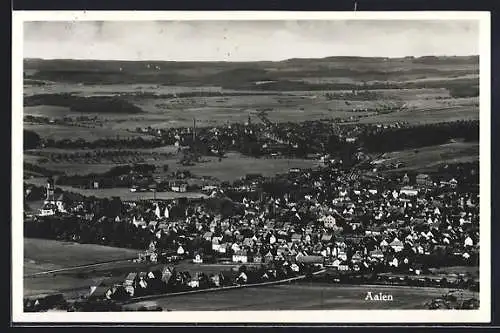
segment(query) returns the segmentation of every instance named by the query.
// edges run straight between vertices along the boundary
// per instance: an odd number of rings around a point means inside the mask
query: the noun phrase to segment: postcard
[[[490,17],[488,12],[249,12],[18,11],[13,13],[12,120],[12,320],[16,323],[253,323],[329,324],[366,323],[482,323],[491,321],[490,215]]]

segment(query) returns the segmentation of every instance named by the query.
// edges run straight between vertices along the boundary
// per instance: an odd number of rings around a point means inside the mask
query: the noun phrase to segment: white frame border
[[[175,12],[147,11],[13,11],[12,16],[12,186],[12,321],[16,323],[28,322],[55,323],[146,323],[293,323],[297,324],[318,323],[483,323],[491,321],[491,225],[490,163],[491,145],[490,126],[491,108],[490,63],[491,59],[490,12],[458,12],[444,11],[412,12],[267,12],[232,11],[217,12],[213,11],[179,11]],[[159,313],[147,312],[105,313],[23,313],[23,288],[23,192],[23,112],[13,112],[23,108],[23,21],[139,21],[162,20],[336,20],[478,20],[480,25],[480,127],[480,234],[480,309],[476,310],[334,310],[282,311],[186,311],[163,312]]]

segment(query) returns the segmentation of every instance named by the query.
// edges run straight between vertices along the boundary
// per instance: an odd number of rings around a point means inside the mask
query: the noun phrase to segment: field
[[[193,294],[159,298],[153,301],[165,309],[182,311],[187,310],[293,310],[332,309],[414,309],[423,308],[424,303],[446,293],[449,289],[394,286],[338,285],[302,282],[290,284]],[[24,297],[40,294],[63,292],[67,298],[85,294],[94,283],[101,281],[108,286],[122,282],[127,273],[137,271],[146,271],[159,268],[162,266],[143,263],[136,263],[126,260],[137,256],[138,251],[101,246],[35,239],[24,239]],[[239,265],[211,264],[193,264],[187,260],[176,265],[177,270],[193,273],[202,272],[209,274],[234,269]],[[395,299],[391,302],[365,302],[366,292],[392,294]],[[113,260],[118,261],[100,265],[64,270],[68,268]],[[459,267],[445,269],[450,272],[465,271]],[[135,302],[128,307],[140,307],[144,302]],[[63,269],[62,271],[44,274],[45,271]],[[472,293],[464,290],[464,297]]]
[[[154,192],[132,192],[127,188],[118,188],[96,189],[86,189],[76,188],[71,186],[57,185],[57,187],[70,192],[80,193],[85,196],[94,196],[98,198],[110,198],[117,195],[122,200],[129,200],[133,201],[147,199],[154,199]],[[164,200],[180,198],[196,198],[207,197],[204,194],[195,192],[186,192],[182,193],[174,192],[156,192],[156,199],[166,199]],[[25,179],[25,183],[32,184],[39,186],[42,186],[46,183],[47,179],[42,177],[43,178],[33,178]]]
[[[316,166],[318,162],[314,160],[287,158],[277,158],[273,159],[248,157],[231,151],[220,161],[214,157],[203,157],[201,162],[191,166],[179,165],[180,157],[174,154],[175,150],[170,146],[154,149],[112,150],[100,149],[102,155],[93,159],[84,157],[86,150],[41,149],[25,152],[25,162],[39,165],[50,170],[62,171],[68,174],[76,174],[103,173],[115,166],[140,162],[157,165],[157,176],[165,177],[174,171],[181,170],[188,170],[197,177],[209,176],[224,181],[233,181],[249,173],[259,173],[266,177],[279,173],[286,173],[291,168],[310,168]],[[63,159],[54,157],[62,153],[69,156]],[[162,171],[165,164],[169,166],[167,173]],[[122,153],[119,157],[111,155],[116,152]],[[46,159],[43,163],[39,161]]]
[[[200,127],[245,122],[249,115],[254,122],[260,122],[254,114],[257,109],[268,109],[268,118],[275,122],[315,120],[363,116],[360,123],[381,123],[406,122],[413,124],[479,119],[478,97],[471,93],[478,84],[478,57],[408,58],[384,59],[378,58],[331,57],[322,59],[294,59],[278,62],[234,63],[196,63],[168,62],[151,64],[147,62],[70,61],[64,60],[43,61],[25,59],[25,79],[24,92],[26,103],[23,111],[25,115],[44,116],[58,120],[68,116],[74,119],[80,116],[96,117],[96,120],[75,120],[64,125],[24,123],[25,129],[33,130],[43,138],[60,140],[81,138],[91,141],[101,138],[130,138],[139,136],[147,140],[153,137],[134,133],[137,127],[167,128],[191,125],[194,117]],[[101,173],[116,165],[135,163],[168,164],[171,172],[180,169],[188,170],[198,176],[212,176],[224,181],[232,181],[248,173],[260,173],[266,176],[295,167],[303,168],[314,166],[312,161],[285,159],[269,160],[247,158],[237,154],[230,154],[220,162],[210,158],[194,166],[180,167],[178,157],[167,157],[150,150],[137,150],[131,155],[102,156],[89,158],[73,156],[77,150],[65,150],[64,155],[73,155],[69,159],[49,156],[54,149],[42,149],[40,153],[45,160],[25,151],[25,161],[51,170],[64,171],[70,174]],[[127,114],[119,107],[78,107],[79,112],[72,111],[69,106],[57,106],[67,99],[60,94],[71,94],[71,100],[81,101],[84,96],[100,101],[108,95],[128,105],[140,108],[141,112]],[[376,111],[397,105],[407,107],[402,111],[380,114]],[[425,154],[421,153],[416,157],[407,157],[408,164],[421,162]],[[458,158],[464,158],[466,152],[458,149]]]
[[[137,256],[138,251],[134,250],[95,245],[91,244],[81,244],[41,239],[36,239],[24,238],[24,274],[30,274],[42,271],[57,269],[74,266],[85,265],[105,261],[125,259]]]
[[[231,290],[209,293],[204,293],[167,297],[153,301],[165,310],[180,311],[216,311],[259,310],[315,310],[354,309],[358,310],[375,309],[425,309],[424,304],[431,299],[442,296],[448,289],[394,286],[338,285],[315,283],[297,283]],[[375,293],[391,294],[394,300],[390,302],[374,302],[364,300],[368,291]],[[129,306],[138,307],[147,302],[139,302]],[[464,291],[464,295],[470,293]]]
[[[115,139],[118,137],[121,139],[142,137],[144,140],[152,137],[136,133],[127,131],[120,129],[114,129],[107,127],[90,127],[92,128],[85,127],[61,125],[29,124],[24,124],[24,129],[33,131],[40,135],[44,139],[62,140],[67,139],[75,140],[79,138],[89,141],[94,141],[98,139]]]
[[[455,142],[442,145],[432,146],[415,149],[411,149],[383,154],[380,159],[373,161],[375,165],[379,164],[386,165],[399,162],[404,163],[404,167],[394,170],[396,171],[400,171],[417,169],[422,171],[427,168],[432,168],[449,163],[463,163],[477,161],[479,158],[479,143],[463,142]]]
[[[55,293],[62,292],[68,297],[74,297],[88,291],[90,286],[98,280],[103,280],[105,284],[111,286],[115,283],[122,283],[124,278],[129,272],[146,271],[154,269],[161,269],[162,265],[157,265],[145,263],[135,263],[128,259],[138,257],[139,250],[116,248],[104,246],[38,239],[24,238],[24,296],[46,293]],[[202,271],[207,274],[230,270],[238,266],[230,264],[194,264],[189,261],[182,261],[175,266],[181,271],[189,271],[192,275]],[[101,265],[92,265],[104,262],[108,262]],[[53,272],[47,271],[60,270]]]

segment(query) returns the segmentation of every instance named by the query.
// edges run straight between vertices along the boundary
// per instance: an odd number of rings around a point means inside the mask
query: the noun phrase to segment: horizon
[[[208,60],[207,61],[197,60],[159,60],[149,59],[139,60],[117,59],[96,59],[87,58],[89,59],[79,58],[43,58],[31,57],[23,58],[23,61],[30,60],[55,61],[87,61],[92,62],[92,61],[115,62],[174,62],[179,63],[183,62],[190,63],[188,62],[197,63],[247,63],[270,62],[274,63],[298,60],[313,60],[336,59],[347,58],[370,59],[381,59],[396,60],[408,58],[414,59],[429,58],[466,58],[479,57],[479,54],[470,54],[468,55],[433,55],[411,56],[385,57],[371,56],[329,56],[314,58],[297,58],[297,57],[280,60],[265,60],[243,61]]]
[[[361,57],[394,58],[430,56],[465,56],[479,53],[479,21],[465,20],[285,20],[261,21],[223,21],[30,21],[24,23],[24,58],[93,60],[202,62],[238,62],[279,61],[294,59],[318,59],[328,57]]]

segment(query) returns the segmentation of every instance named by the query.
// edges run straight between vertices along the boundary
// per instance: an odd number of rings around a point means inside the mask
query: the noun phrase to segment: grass
[[[385,165],[393,163],[401,162],[405,164],[405,167],[394,170],[397,171],[430,168],[449,163],[463,163],[475,161],[479,160],[479,143],[475,142],[454,142],[448,144],[411,149],[383,154],[381,158],[378,162]]]
[[[317,310],[354,309],[358,310],[371,309],[425,309],[425,302],[445,294],[447,289],[393,286],[337,285],[318,283],[298,283],[232,290],[210,293],[191,294],[155,300],[155,302],[165,310],[182,311],[273,310]],[[390,302],[376,302],[364,301],[368,290],[374,294],[379,292],[392,295],[394,300]],[[133,306],[141,306],[140,301]]]
[[[94,141],[98,139],[116,139],[118,135],[120,139],[129,138],[142,137],[145,139],[152,138],[149,136],[145,136],[140,134],[119,129],[114,129],[107,127],[95,127],[91,128],[74,126],[60,125],[29,124],[28,124],[24,124],[24,130],[32,130],[45,139],[61,140],[68,139],[74,140],[81,138],[87,141]]]
[[[127,188],[118,188],[96,189],[82,189],[69,186],[57,185],[55,186],[63,190],[71,192],[79,193],[85,196],[94,196],[98,198],[110,198],[114,196],[120,197],[121,200],[130,200],[134,201],[146,199],[153,199],[154,195],[153,192],[132,192]],[[195,192],[187,192],[183,193],[171,192],[156,192],[156,199],[164,199],[189,198],[195,198],[206,197],[204,194]],[[42,186],[46,183],[46,178],[41,177],[39,178],[24,179],[26,183]]]
[[[74,266],[83,265],[106,261],[124,259],[137,256],[138,251],[129,249],[117,248],[91,244],[82,244],[42,239],[24,238],[24,247],[25,273],[28,274],[46,270],[56,269]]]
[[[233,181],[249,173],[259,173],[265,176],[269,176],[279,173],[286,173],[291,168],[310,168],[317,165],[317,161],[304,159],[283,158],[275,159],[247,157],[238,153],[230,152],[219,163],[218,158],[212,157],[203,157],[203,161],[192,166],[183,166],[179,163],[180,157],[167,157],[164,155],[161,156],[157,153],[175,153],[176,149],[171,146],[154,149],[133,149],[129,151],[139,154],[132,156],[125,155],[119,158],[122,162],[119,164],[107,157],[99,158],[97,162],[86,161],[85,158],[78,158],[71,161],[59,161],[50,160],[50,153],[58,153],[62,152],[66,154],[81,152],[80,150],[41,149],[31,152],[25,152],[24,156],[26,162],[36,164],[39,159],[45,157],[49,159],[46,163],[41,164],[44,168],[57,171],[63,171],[69,174],[79,174],[102,173],[118,165],[128,164],[134,162],[132,159],[141,158],[141,163],[154,164],[158,166],[158,176],[165,177],[172,172],[178,170],[188,170],[197,176],[208,176],[215,177],[222,181]],[[167,172],[163,172],[162,167],[166,164],[170,167]],[[43,154],[39,157],[37,154]]]
[[[178,164],[171,165],[172,170],[178,169],[187,170],[199,176],[210,176],[215,177],[222,181],[233,181],[249,173],[259,173],[265,176],[275,175],[277,173],[286,173],[291,168],[307,168],[314,167],[318,161],[302,159],[291,159],[287,158],[279,159],[255,158],[243,156],[237,153],[228,153],[226,158],[223,158],[219,163],[217,158],[205,158],[210,162],[199,163],[193,166],[189,166],[185,167]]]
[[[138,250],[118,248],[89,244],[83,244],[41,239],[24,238],[24,275],[28,275],[41,272],[107,261],[127,259],[137,257]],[[24,296],[61,292],[74,297],[74,293],[86,292],[95,279],[107,278],[111,270],[116,269],[126,270],[131,266],[138,264],[122,262],[120,263],[111,263],[104,266],[89,268],[84,268],[73,271],[60,272],[27,277],[23,279]],[[114,279],[110,279],[107,283],[113,283]],[[115,280],[121,279],[121,274]]]
[[[34,276],[30,274],[83,265],[87,265],[106,261],[127,259],[135,257],[141,251],[88,244],[80,244],[49,240],[24,238],[24,275],[30,275],[24,277],[24,295],[28,296],[40,294],[62,292],[68,297],[74,297],[86,292],[95,281],[103,279],[105,284],[110,286],[116,283],[122,283],[126,275],[130,272],[147,271],[155,269],[161,269],[162,264],[136,263],[129,261],[112,262],[104,265],[84,267]],[[188,271],[193,275],[199,272],[203,272],[207,274],[216,273],[238,267],[240,265],[228,265],[194,264],[187,260],[175,265],[179,271]]]
[[[364,123],[371,124],[375,123],[380,124],[385,124],[399,122],[407,122],[412,125],[445,122],[452,122],[460,120],[479,120],[479,109],[475,106],[449,106],[445,107],[403,111],[363,118],[359,122]]]

